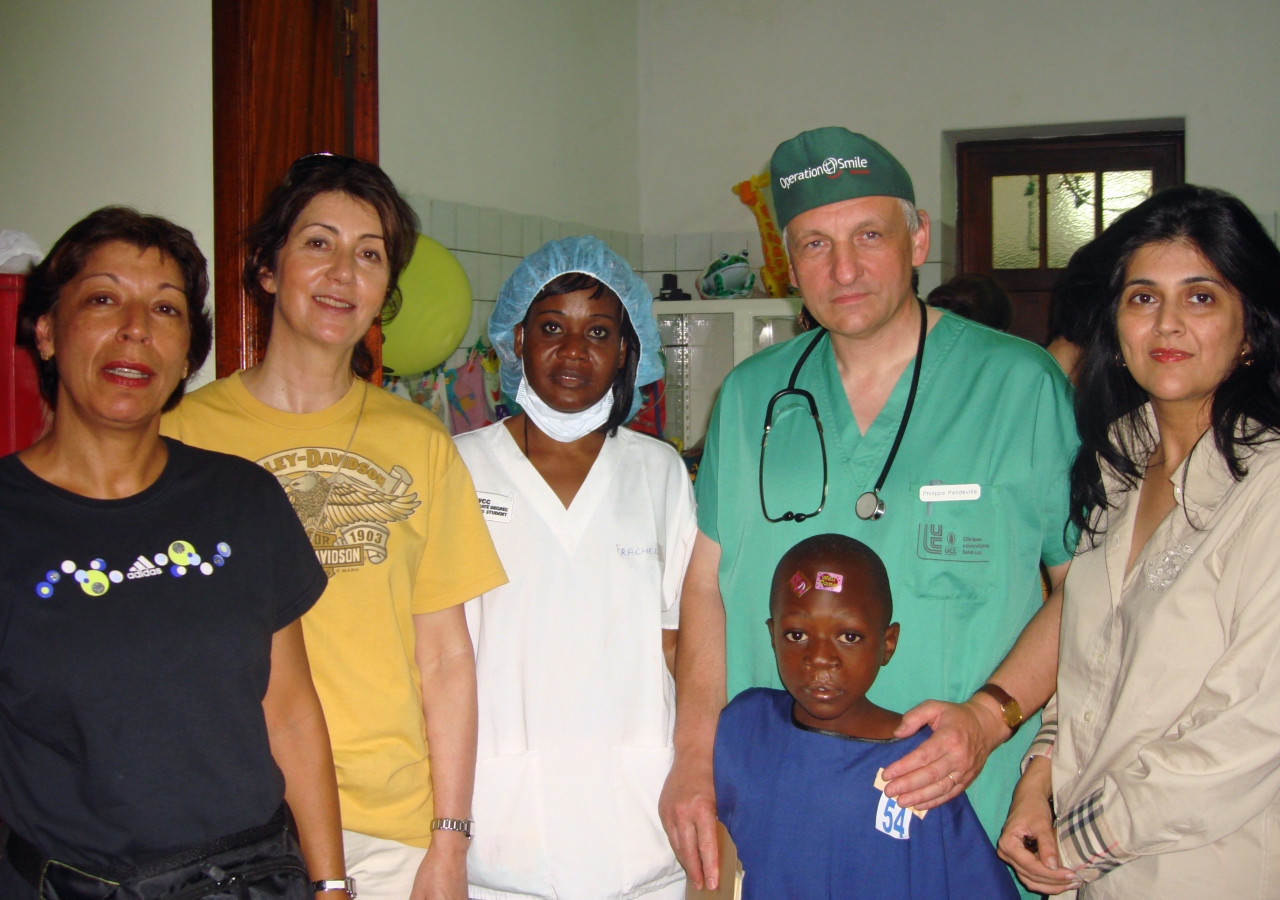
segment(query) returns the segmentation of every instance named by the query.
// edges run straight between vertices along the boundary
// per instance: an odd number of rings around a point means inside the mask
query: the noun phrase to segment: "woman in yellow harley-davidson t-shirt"
[[[240,455],[270,470],[283,485],[330,579],[326,593],[302,621],[313,673],[328,723],[338,780],[348,869],[364,898],[466,897],[466,859],[476,747],[475,664],[461,604],[507,581],[479,509],[472,482],[446,431],[429,412],[361,380],[372,366],[361,340],[397,290],[397,280],[412,255],[418,220],[383,172],[375,164],[319,153],[295,162],[246,238],[245,291],[271,310],[271,334],[264,360],[189,395],[164,421],[164,432],[192,445]]]

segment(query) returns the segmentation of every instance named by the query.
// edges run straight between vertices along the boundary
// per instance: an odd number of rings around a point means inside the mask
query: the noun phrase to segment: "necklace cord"
[[[335,472],[325,479],[326,484],[331,484],[335,477],[340,474],[345,463],[349,456],[350,450],[359,427],[369,390],[369,382],[366,381],[358,410],[356,419],[345,450],[337,465]],[[326,490],[320,509],[315,519],[315,524],[310,528],[306,530],[308,540],[312,542],[316,530],[323,520],[331,494],[331,490]]]

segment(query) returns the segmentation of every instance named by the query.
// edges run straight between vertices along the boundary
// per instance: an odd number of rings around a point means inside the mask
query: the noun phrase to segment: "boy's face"
[[[884,608],[859,567],[819,561],[802,563],[774,598],[773,617],[767,621],[781,680],[796,702],[795,716],[803,725],[838,732],[846,721],[855,719],[871,707],[865,696],[882,666],[888,663],[896,647],[899,629],[898,624],[884,625]]]

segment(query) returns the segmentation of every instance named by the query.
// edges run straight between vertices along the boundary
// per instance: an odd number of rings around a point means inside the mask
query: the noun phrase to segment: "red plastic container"
[[[45,410],[39,394],[34,355],[30,349],[16,346],[17,314],[25,283],[25,276],[0,273],[0,456],[24,449],[42,435],[45,427]]]

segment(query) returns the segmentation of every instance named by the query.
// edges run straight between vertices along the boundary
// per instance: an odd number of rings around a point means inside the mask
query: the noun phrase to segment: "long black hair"
[[[1210,432],[1236,481],[1248,474],[1244,461],[1250,447],[1280,437],[1280,251],[1248,208],[1237,198],[1217,189],[1186,185],[1165,189],[1118,218],[1109,228],[1073,256],[1059,284],[1056,300],[1074,305],[1086,327],[1074,412],[1082,444],[1070,472],[1071,521],[1095,543],[1103,526],[1095,513],[1109,507],[1100,469],[1106,463],[1131,489],[1141,483],[1146,454],[1156,441],[1141,411],[1149,397],[1119,360],[1121,350],[1117,333],[1117,308],[1129,260],[1142,246],[1183,241],[1195,247],[1242,298],[1247,365],[1237,365],[1219,384],[1212,399]]]
[[[612,384],[613,404],[609,417],[600,429],[615,437],[618,428],[630,418],[641,350],[638,337],[627,311],[617,294],[603,282],[591,275],[580,272],[569,272],[558,276],[543,286],[530,303],[522,326],[528,330],[530,317],[535,304],[546,297],[563,295],[583,291],[592,291],[588,298],[593,300],[608,297],[617,302],[621,315],[619,332],[625,348],[624,361]]]

